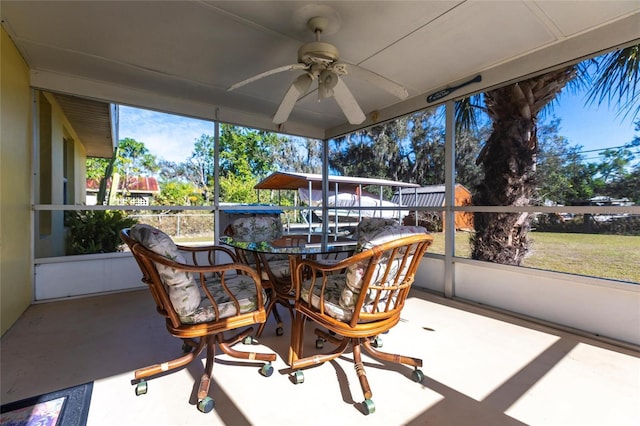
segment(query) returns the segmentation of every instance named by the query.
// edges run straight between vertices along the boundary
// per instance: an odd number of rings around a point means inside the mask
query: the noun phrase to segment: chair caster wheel
[[[212,411],[215,405],[215,404],[214,400],[210,397],[208,396],[198,402],[197,406],[198,410],[204,413],[208,413]]]
[[[143,380],[138,383],[135,389],[136,396],[139,396],[147,393],[148,387],[147,382]]]
[[[304,382],[304,373],[301,371],[296,371],[294,374],[294,383],[296,384],[300,384]]]
[[[283,327],[279,326],[276,329],[276,335],[278,336],[282,336],[284,334],[284,330]]]
[[[260,370],[260,374],[266,377],[270,377],[273,373],[274,369],[270,362],[267,364],[263,365],[263,366]]]
[[[376,336],[372,341],[371,343],[374,348],[382,348],[383,345],[383,341],[381,337],[380,336]]]
[[[324,346],[324,340],[321,338],[317,338],[315,343],[315,347],[318,349],[322,349]]]
[[[254,340],[252,336],[247,336],[243,339],[243,343],[247,345],[250,345],[254,343]]]
[[[374,402],[370,399],[366,399],[363,401],[364,413],[366,416],[375,412],[375,407]]]
[[[422,382],[422,381],[424,378],[424,373],[419,369],[415,369],[412,373],[412,379],[416,382]]]

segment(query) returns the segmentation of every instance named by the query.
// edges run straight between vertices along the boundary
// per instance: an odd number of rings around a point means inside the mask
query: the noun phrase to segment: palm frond
[[[640,78],[640,45],[636,45],[617,50],[606,55],[598,62],[592,84],[589,90],[586,103],[590,105],[596,103],[600,105],[606,101],[610,106],[613,102],[618,107],[618,115],[623,114],[623,120],[628,114],[632,113],[635,119],[640,111],[640,93],[638,89]]]
[[[459,133],[465,131],[469,131],[473,129],[478,128],[479,116],[484,109],[482,101],[482,94],[472,96],[462,99],[455,103],[455,114],[456,132]]]

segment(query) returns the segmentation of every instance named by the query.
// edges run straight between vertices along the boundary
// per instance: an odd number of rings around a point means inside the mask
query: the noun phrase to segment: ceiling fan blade
[[[301,96],[307,93],[313,79],[308,73],[306,73],[296,78],[285,94],[275,115],[272,121],[276,124],[284,123],[288,118],[295,104]]]
[[[280,67],[261,73],[250,78],[234,84],[227,89],[227,91],[231,91],[235,89],[258,80],[265,77],[278,73],[286,71],[293,70],[307,69],[308,65],[300,63],[296,63]]]
[[[366,118],[366,117],[348,88],[341,78],[338,78],[337,82],[333,90],[333,95],[336,101],[351,124],[361,124]]]
[[[409,95],[407,89],[391,80],[367,69],[358,66],[353,64],[344,64],[347,71],[347,74],[369,82],[392,94],[401,99],[406,99]]]

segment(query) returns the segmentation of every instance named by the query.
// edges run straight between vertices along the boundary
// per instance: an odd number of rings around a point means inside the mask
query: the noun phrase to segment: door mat
[[[0,426],[85,426],[87,419],[93,386],[93,381],[84,384],[41,395],[5,404],[0,407]]]

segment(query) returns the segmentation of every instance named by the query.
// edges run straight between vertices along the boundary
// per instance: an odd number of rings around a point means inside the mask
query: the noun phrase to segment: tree
[[[279,170],[307,173],[321,173],[322,169],[321,159],[322,149],[322,141],[309,138],[292,138],[283,139],[279,145],[279,152],[276,152],[274,160],[277,165]]]
[[[254,187],[257,182],[256,178],[241,178],[237,176],[230,175],[220,179],[220,198],[226,202],[239,203],[257,203],[257,196]]]
[[[178,163],[161,159],[158,163],[159,171],[157,174],[160,180],[166,181],[177,180],[185,182],[191,182],[195,183],[188,176],[188,163],[184,162]]]
[[[601,177],[601,182],[600,195],[608,196],[614,198],[627,198],[631,200],[636,204],[640,204],[640,161],[636,160],[640,154],[640,136],[635,136],[633,140],[619,148],[606,150],[602,155],[604,156],[604,161],[594,166]],[[635,132],[640,131],[640,120],[635,122]]]
[[[567,83],[579,76],[578,82],[588,81],[588,66],[570,66],[484,93],[485,108],[492,121],[492,133],[485,143],[477,161],[482,167],[484,174],[484,181],[474,189],[473,204],[491,206],[527,206],[535,195],[536,171],[536,161],[538,153],[537,128],[538,113],[551,102]],[[474,213],[475,234],[472,240],[472,258],[506,264],[519,265],[527,252],[529,244],[527,235],[530,227],[531,216],[527,213]],[[638,45],[613,52],[598,60],[587,62],[595,72],[595,83],[592,87],[590,99],[609,100],[613,94],[618,94],[619,105],[630,110],[635,108],[637,114],[638,91],[637,87],[639,68]],[[460,111],[470,111],[467,107]],[[473,103],[469,100],[462,103]]]
[[[330,166],[342,174],[384,178],[427,185],[444,183],[445,171],[445,130],[439,113],[433,110],[425,110],[407,117],[378,125],[333,141],[333,148],[329,157]],[[462,131],[456,141],[456,181],[465,185],[474,185],[479,179],[479,170],[473,164],[479,148],[481,135],[487,131],[483,128]]]
[[[241,179],[246,178],[247,180],[253,177],[260,179],[276,169],[275,157],[281,150],[281,145],[285,142],[286,138],[270,132],[223,124],[221,128],[220,143],[220,175],[224,177],[234,176]]]
[[[160,185],[161,191],[154,199],[154,205],[169,205],[180,206],[197,204],[201,199],[196,189],[190,182],[182,182],[175,180],[168,181],[162,181]]]
[[[185,167],[185,176],[195,185],[199,188],[205,203],[210,203],[213,199],[213,193],[214,170],[215,166],[214,157],[215,152],[214,147],[215,142],[214,137],[203,134],[195,142],[192,154]]]
[[[487,113],[492,121],[492,132],[479,155],[477,163],[481,165],[484,173],[484,179],[475,189],[471,200],[474,205],[493,206],[528,206],[534,195],[535,185],[536,156],[538,151],[537,132],[537,115],[541,108],[551,102],[569,80],[575,76],[575,70],[571,67],[559,70],[486,92],[484,98]],[[475,234],[472,238],[472,258],[504,264],[519,265],[527,252],[529,244],[528,235],[531,218],[529,213],[504,213],[500,212],[480,213],[475,212],[474,217]]]
[[[415,182],[424,185],[435,185],[444,183],[445,175],[445,127],[438,123],[434,123],[435,114],[435,110],[428,110],[413,115],[410,124],[411,160],[411,173],[415,178]]]
[[[640,146],[640,139],[635,137],[635,140],[621,147],[613,149],[607,149],[601,153],[602,159],[598,166],[598,171],[605,184],[625,178],[624,177],[627,173],[628,167],[635,158],[633,150],[634,147]]]
[[[92,157],[86,158],[86,178],[98,181],[104,177],[106,169],[110,162],[110,159],[104,158]]]
[[[455,141],[456,145],[455,150],[455,172],[456,170],[455,182],[463,185],[469,189],[473,188],[483,179],[482,170],[476,166],[475,161],[480,151],[481,141],[486,139],[490,131],[488,125],[483,125],[478,127],[457,133]]]
[[[332,141],[333,148],[329,152],[329,166],[343,175],[362,176],[400,180],[408,174],[409,166],[407,153],[408,149],[406,141],[408,133],[408,116],[399,119],[361,130],[343,137]]]
[[[127,186],[129,178],[139,176],[152,175],[160,170],[156,157],[150,153],[143,143],[131,138],[126,138],[120,141],[111,159],[97,158],[87,158],[86,165],[88,179],[95,179],[100,181],[100,188],[98,196],[98,204],[103,204],[106,198],[107,188],[107,181],[113,177],[112,184],[113,186],[120,176],[123,176],[124,186],[125,193],[128,189]]]
[[[125,182],[128,177],[144,175],[151,175],[157,172],[159,169],[156,156],[150,153],[143,143],[131,138],[125,138],[119,142],[116,161],[116,168],[117,172],[125,176]]]
[[[538,127],[538,155],[537,159],[535,204],[541,205],[548,201],[560,204],[567,204],[575,200],[591,198],[593,181],[590,168],[583,163],[583,157],[580,153],[582,149],[581,145],[571,146],[566,138],[558,135],[560,120],[555,118],[549,124]]]
[[[608,188],[609,191],[607,195],[611,196],[613,198],[627,198],[635,204],[640,205],[640,165],[636,165],[634,169],[623,177],[611,183]]]
[[[288,143],[288,139],[273,133],[226,124],[222,124],[220,128],[219,168],[220,182],[220,199],[226,202],[256,202],[256,197],[253,188],[258,179],[265,177],[269,173],[277,169],[277,158],[283,147]],[[212,202],[215,164],[215,137],[203,134],[196,140],[191,157],[186,164],[178,165],[175,170],[181,172],[182,176],[197,185],[206,203]]]
[[[87,178],[99,182],[99,188],[96,201],[97,205],[104,205],[107,198],[107,183],[112,176],[115,160],[116,162],[117,150],[114,150],[113,156],[109,159],[93,157],[87,158],[86,163],[86,168]]]

